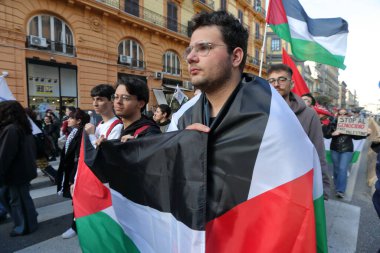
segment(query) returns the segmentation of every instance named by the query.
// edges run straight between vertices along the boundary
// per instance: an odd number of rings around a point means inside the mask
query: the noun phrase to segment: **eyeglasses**
[[[127,95],[125,94],[120,96],[115,94],[111,95],[111,101],[120,100],[123,102],[125,101],[129,101],[133,100],[133,97],[131,95]]]
[[[278,77],[277,79],[273,78],[268,79],[267,81],[272,85],[276,83],[276,81],[279,85],[283,85],[286,84],[286,81],[291,80],[291,79],[284,77]]]
[[[186,48],[183,54],[184,59],[186,60],[189,54],[194,50],[197,56],[201,56],[204,57],[209,55],[210,50],[218,46],[226,46],[226,45],[210,43],[211,42],[199,42],[194,45],[195,46],[190,46]]]

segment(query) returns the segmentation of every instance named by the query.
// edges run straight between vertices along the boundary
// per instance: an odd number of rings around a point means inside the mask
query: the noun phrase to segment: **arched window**
[[[180,75],[181,70],[180,65],[180,61],[178,56],[175,52],[171,51],[167,51],[163,56],[163,72],[174,75]]]
[[[145,67],[144,58],[144,54],[142,49],[139,43],[133,40],[130,39],[121,41],[118,47],[119,61],[117,61],[121,64],[129,65],[129,66],[137,68],[143,68]]]
[[[48,15],[39,15],[32,18],[29,23],[28,30],[28,47],[41,49],[64,54],[74,55],[75,53],[74,43],[73,36],[71,30],[65,22],[56,17]]]

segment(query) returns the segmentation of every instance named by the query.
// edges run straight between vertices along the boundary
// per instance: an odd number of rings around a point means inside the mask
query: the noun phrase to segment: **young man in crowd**
[[[242,251],[250,252],[289,251],[301,247],[305,251],[315,251],[315,245],[305,244],[299,240],[299,234],[289,233],[289,226],[296,231],[304,230],[305,217],[286,209],[294,204],[291,195],[297,192],[308,193],[296,199],[310,204],[312,199],[312,182],[300,184],[300,188],[274,194],[285,182],[284,178],[296,172],[295,168],[309,168],[298,175],[313,175],[312,167],[317,169],[315,174],[316,182],[320,181],[319,167],[314,158],[316,154],[313,147],[296,118],[276,91],[264,80],[256,76],[242,73],[244,68],[247,55],[248,32],[238,20],[223,10],[211,13],[201,13],[192,19],[190,43],[184,54],[192,84],[203,92],[186,103],[173,116],[168,131],[190,129],[208,133],[207,154],[207,185],[206,232],[207,236],[206,251],[215,252],[232,252],[238,248]],[[275,235],[271,229],[264,229],[272,223],[274,217],[278,225],[286,221],[291,221],[283,230],[277,229]],[[315,227],[312,226],[308,235],[304,235],[305,241],[315,240]],[[267,213],[276,213],[266,221]],[[239,227],[239,233],[231,233],[235,227]],[[289,244],[284,248],[288,241],[295,242]],[[272,238],[266,242],[265,238]],[[246,216],[240,216],[243,212]],[[297,156],[301,158],[292,159]]]
[[[130,139],[161,133],[159,126],[151,119],[142,114],[146,105],[149,101],[149,90],[147,84],[141,80],[132,77],[119,80],[117,84],[115,93],[112,98],[115,112],[117,116],[121,118],[123,124],[123,128],[121,131],[121,141],[124,142]]]
[[[302,99],[291,91],[295,82],[292,79],[293,72],[291,68],[284,64],[277,64],[271,66],[268,71],[268,81],[279,93],[284,99],[297,117],[309,138],[317,150],[322,170],[324,189],[324,193],[325,199],[328,199],[330,191],[330,178],[328,174],[328,167],[325,156],[325,149],[322,130],[321,124],[318,116],[315,110],[305,104]]]
[[[156,109],[154,113],[153,119],[160,127],[161,132],[164,133],[166,132],[171,121],[170,122],[171,108],[166,104],[160,104]]]
[[[122,123],[120,119],[116,117],[113,111],[113,105],[112,96],[114,95],[115,91],[113,87],[107,84],[100,84],[91,89],[91,96],[93,100],[93,106],[95,113],[100,115],[102,117],[102,121],[96,126],[90,123],[86,124],[85,130],[88,135],[93,146],[96,147],[98,139],[102,137],[106,139],[119,139],[123,127]]]

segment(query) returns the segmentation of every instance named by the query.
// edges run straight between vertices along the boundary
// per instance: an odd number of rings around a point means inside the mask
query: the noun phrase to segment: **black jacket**
[[[0,133],[0,186],[5,185],[18,185],[28,183],[37,176],[37,171],[35,162],[36,150],[34,139],[31,134],[27,135],[22,130],[20,127],[14,124],[10,124],[3,129]]]
[[[138,137],[149,136],[149,135],[160,134],[161,132],[159,126],[151,119],[150,119],[144,115],[142,115],[140,119],[134,122],[129,126],[125,129],[122,130],[121,135],[122,136],[126,135],[130,135],[134,136],[136,131],[137,130],[142,127],[146,125],[149,126],[149,127],[140,133],[139,132]]]
[[[324,126],[323,129],[323,133],[325,138],[329,139],[331,138],[330,150],[333,150],[337,152],[353,152],[354,150],[353,141],[351,140],[357,140],[364,139],[367,137],[365,136],[361,136],[351,135],[341,134],[337,136],[332,136],[332,134],[336,129],[336,120],[333,120],[328,126]]]
[[[71,141],[68,148],[67,152],[65,154],[65,148],[62,149],[61,153],[60,162],[58,170],[56,179],[57,187],[58,192],[62,191],[64,197],[71,198],[70,189],[70,185],[74,183],[74,180],[77,169],[78,162],[83,129],[81,127],[77,132],[74,137]]]

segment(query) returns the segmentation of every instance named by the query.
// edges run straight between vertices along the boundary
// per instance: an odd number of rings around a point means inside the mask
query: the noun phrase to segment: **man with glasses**
[[[317,113],[311,108],[306,106],[305,102],[297,95],[290,91],[292,90],[294,83],[292,79],[293,72],[291,68],[284,64],[277,64],[271,66],[268,71],[268,81],[279,93],[284,99],[295,114],[309,138],[314,145],[318,153],[319,158],[322,170],[324,191],[324,195],[325,199],[328,199],[330,192],[330,178],[328,172],[328,167],[325,156],[325,149],[321,124]]]
[[[194,97],[180,108],[173,116],[168,131],[183,130],[196,130],[208,133],[207,154],[207,168],[206,233],[207,237],[206,252],[233,252],[238,250],[248,252],[291,251],[295,248],[302,248],[306,251],[315,251],[315,245],[310,244],[304,248],[301,241],[306,241],[315,236],[315,227],[310,228],[310,234],[301,235],[307,240],[298,240],[298,235],[288,232],[304,230],[305,218],[303,214],[297,215],[292,210],[282,210],[294,205],[292,193],[305,193],[304,197],[298,198],[297,207],[303,206],[305,201],[312,200],[312,183],[301,184],[299,188],[284,192],[276,186],[287,184],[288,175],[312,175],[312,168],[320,168],[314,162],[315,152],[298,121],[291,111],[285,108],[285,102],[265,80],[253,75],[243,73],[246,59],[249,33],[237,19],[224,11],[217,11],[212,13],[202,13],[195,16],[190,27],[192,32],[189,46],[184,53],[191,81],[196,89],[200,89],[202,93]],[[287,224],[274,233],[268,229],[272,224]],[[309,173],[305,171],[295,173],[295,168],[308,168]],[[318,170],[314,176],[318,182],[321,176]],[[190,173],[203,173],[196,168]],[[273,189],[279,189],[278,193],[271,195]],[[194,149],[204,148],[192,144]],[[292,159],[298,155],[300,159]],[[295,136],[305,136],[296,139]]]
[[[115,112],[117,116],[121,118],[123,124],[123,128],[121,132],[121,141],[124,142],[130,139],[161,133],[159,126],[151,119],[142,114],[149,100],[149,90],[147,84],[141,80],[133,77],[120,79],[116,87],[115,93],[112,97]]]

